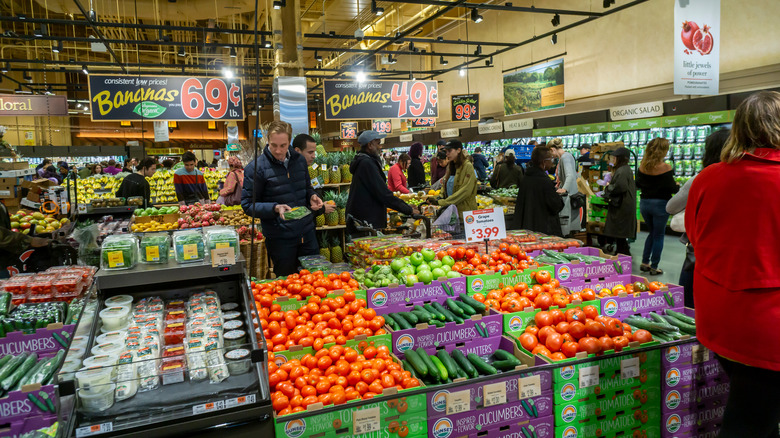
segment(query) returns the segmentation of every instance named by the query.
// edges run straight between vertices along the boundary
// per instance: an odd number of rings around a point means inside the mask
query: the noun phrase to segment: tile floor
[[[644,276],[652,280],[657,280],[666,283],[671,283],[678,284],[679,276],[683,261],[685,257],[685,246],[679,241],[679,237],[675,236],[666,235],[659,268],[665,272],[662,275],[650,276],[645,273],[640,272],[639,267],[641,263],[642,253],[645,241],[648,235],[646,231],[642,231],[637,234],[637,240],[630,244],[633,261],[633,274]]]

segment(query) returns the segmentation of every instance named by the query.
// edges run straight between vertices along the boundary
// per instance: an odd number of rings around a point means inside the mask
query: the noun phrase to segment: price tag
[[[235,250],[229,247],[225,248],[220,248],[212,250],[211,253],[212,267],[235,265]]]
[[[249,404],[255,403],[256,399],[255,394],[248,394],[250,395],[238,397],[233,399],[226,400],[225,404],[226,408],[231,408],[244,405]]]
[[[502,404],[506,403],[506,385],[503,381],[499,383],[489,384],[483,386],[484,404],[485,407]]]
[[[327,168],[327,165],[326,164],[322,164],[321,166],[321,170],[325,171],[329,170]]]
[[[584,388],[591,387],[599,385],[599,366],[592,366],[579,369],[579,384],[580,388]]]
[[[520,400],[528,398],[536,397],[541,395],[541,380],[540,375],[535,375],[529,376],[527,377],[519,378],[518,383],[518,389],[519,393],[518,398]]]
[[[621,361],[621,378],[625,380],[639,377],[640,373],[640,364],[638,356],[633,358],[625,359]]]
[[[225,409],[225,400],[221,400],[216,402],[211,402],[193,406],[193,415],[198,415]]]
[[[112,251],[108,253],[108,263],[110,268],[122,267],[124,266],[123,255],[122,251]]]
[[[353,411],[353,436],[373,432],[379,431],[380,427],[380,412],[379,407]]]
[[[157,246],[149,246],[145,248],[146,256],[147,261],[159,261],[159,247]]]
[[[76,430],[76,437],[78,438],[92,436],[110,432],[114,429],[111,422],[104,423],[90,426],[81,427]]]
[[[86,214],[87,212],[87,205],[85,204],[78,204],[77,209],[78,213],[81,214]]]
[[[319,178],[312,178],[311,180],[311,184],[314,189],[319,188],[321,185]]]
[[[215,245],[216,249],[227,248],[231,247],[229,242],[217,242]]]
[[[709,350],[704,346],[700,344],[692,345],[692,364],[699,364],[710,360]]]
[[[447,415],[452,415],[471,410],[471,398],[469,389],[457,392],[446,394],[446,411]]]
[[[183,254],[184,260],[193,260],[198,258],[197,244],[184,244],[183,247]]]
[[[477,242],[485,240],[493,240],[506,238],[506,228],[503,207],[489,209],[463,212],[467,242]]]

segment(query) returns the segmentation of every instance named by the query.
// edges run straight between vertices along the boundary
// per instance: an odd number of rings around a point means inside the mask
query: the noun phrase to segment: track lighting
[[[318,52],[319,51],[315,51],[314,57],[317,62],[322,62],[323,58],[322,57]]]
[[[415,51],[415,47],[414,42],[410,42],[409,45],[409,51],[413,52]]]
[[[272,4],[274,9],[278,10],[286,6],[286,0],[274,0]]]
[[[87,64],[83,65],[82,66],[82,72],[86,75],[90,74],[89,73],[88,69],[86,65]]]
[[[551,42],[553,45],[557,44],[558,36],[557,38],[557,33],[555,34],[553,34],[551,38]]]
[[[26,71],[24,71],[23,74],[23,79],[29,82],[32,81],[32,76]]]
[[[6,73],[8,72],[10,67],[10,63],[8,62],[4,64],[4,66],[0,70],[2,73]]]
[[[491,55],[490,59],[485,61],[485,65],[488,67],[492,66],[493,62],[493,58]]]
[[[482,51],[481,45],[477,45],[477,47],[474,53],[477,56],[481,55]]]
[[[234,76],[234,75],[231,69],[227,67],[223,67],[222,72],[223,76],[228,79],[232,79]]]
[[[182,57],[186,56],[186,52],[184,48],[182,47],[181,47],[178,49],[177,56]]]
[[[551,21],[552,26],[557,27],[560,23],[560,18],[559,14],[555,14],[552,20]]]
[[[396,64],[397,62],[397,58],[395,58],[391,55],[388,55],[388,63],[391,64]]]
[[[448,65],[448,61],[443,58],[445,57],[441,56],[440,59],[440,65]]]
[[[459,75],[462,77],[466,75],[466,69],[465,67],[461,67],[459,70]]]
[[[479,23],[484,20],[482,16],[478,14],[478,12],[476,8],[475,8],[471,10],[471,20],[476,23]]]
[[[365,72],[361,71],[358,71],[356,74],[356,78],[357,82],[365,82],[366,78],[366,76]]]
[[[261,40],[261,46],[265,48],[271,48],[271,42],[265,39],[264,35]]]
[[[61,52],[63,48],[62,41],[58,41],[57,44],[52,47],[52,52],[55,53],[59,53]]]
[[[377,6],[377,4],[376,0],[372,0],[372,13],[376,15],[376,16],[380,16],[384,14],[384,8],[380,7]]]
[[[613,4],[615,4],[615,0],[603,0],[603,7],[606,8],[610,7]]]
[[[237,57],[237,53],[235,48],[233,47],[231,47],[229,51],[229,54],[230,58],[235,58]]]

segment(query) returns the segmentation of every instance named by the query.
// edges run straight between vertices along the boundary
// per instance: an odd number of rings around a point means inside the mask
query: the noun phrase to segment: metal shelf
[[[334,226],[327,226],[317,227],[316,230],[319,231],[333,230],[340,229],[345,229],[346,227],[346,225],[338,225]]]
[[[193,280],[203,279],[211,281],[216,277],[220,277],[243,274],[245,267],[245,260],[240,256],[235,265],[222,267],[212,267],[211,262],[205,260],[191,263],[179,264],[170,256],[168,263],[163,265],[155,264],[137,264],[135,268],[127,270],[100,270],[96,276],[97,287],[102,291],[108,289],[123,288],[170,282],[189,282]]]

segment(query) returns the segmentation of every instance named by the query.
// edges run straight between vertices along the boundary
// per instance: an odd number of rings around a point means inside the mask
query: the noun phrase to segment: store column
[[[300,0],[285,0],[285,6],[279,9],[273,9],[271,14],[272,22],[275,66],[274,71],[273,97],[274,101],[274,119],[286,121],[292,125],[294,135],[301,133],[308,133],[307,84],[306,80],[303,76],[303,64],[300,13]]]

